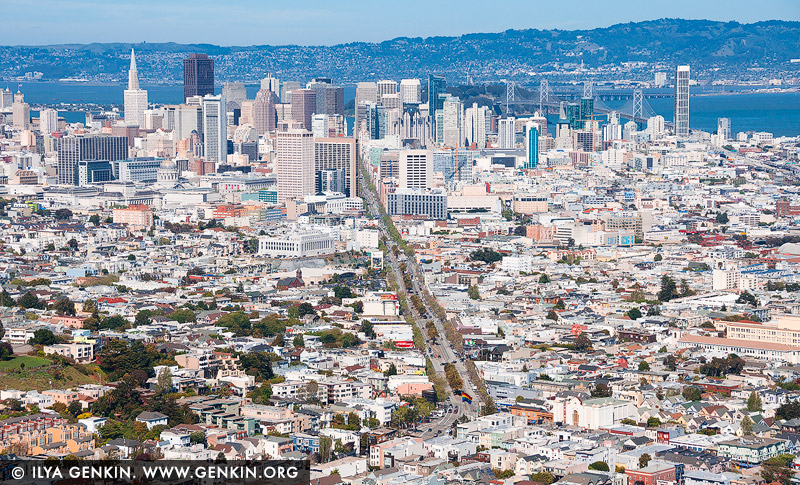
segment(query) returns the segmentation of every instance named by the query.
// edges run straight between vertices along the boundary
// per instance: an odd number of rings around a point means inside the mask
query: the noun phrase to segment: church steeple
[[[139,90],[140,88],[139,86],[138,73],[134,51],[132,47],[131,56],[129,73],[128,86],[128,90]]]

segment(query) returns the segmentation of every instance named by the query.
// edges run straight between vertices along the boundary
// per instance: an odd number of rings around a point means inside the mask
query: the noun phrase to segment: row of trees
[[[446,363],[444,367],[445,371],[445,375],[449,384],[452,390],[456,390],[463,389],[463,381],[456,368],[454,364],[450,363]]]

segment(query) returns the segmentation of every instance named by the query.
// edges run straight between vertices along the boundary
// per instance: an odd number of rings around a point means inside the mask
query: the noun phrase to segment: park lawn
[[[16,372],[0,373],[0,388],[5,389],[15,389],[25,391],[33,390],[64,389],[86,384],[98,383],[90,377],[82,374],[72,367],[67,367],[61,370],[64,379],[55,379],[51,367],[28,369],[26,363],[26,369],[21,372]]]
[[[6,361],[0,361],[0,371],[8,369],[19,369],[24,362],[26,369],[31,369],[33,368],[51,364],[51,361],[45,358],[30,356],[18,356]]]

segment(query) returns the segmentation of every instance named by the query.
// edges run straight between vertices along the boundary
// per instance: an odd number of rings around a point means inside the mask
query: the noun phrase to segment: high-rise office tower
[[[205,54],[200,54],[192,53],[189,57],[184,59],[184,98],[194,96],[214,95],[214,61]]]
[[[164,129],[173,131],[173,137],[176,141],[190,138],[193,131],[201,136],[203,132],[203,118],[202,105],[188,104],[182,104],[178,105],[167,105],[161,108],[163,118],[162,125]]]
[[[359,82],[356,87],[355,104],[355,112],[354,135],[357,135],[362,128],[363,123],[366,118],[366,114],[367,104],[378,104],[377,84],[373,82]]]
[[[260,89],[264,89],[269,90],[276,94],[276,96],[280,97],[280,88],[279,79],[270,76],[263,78],[260,82]]]
[[[436,121],[436,111],[442,109],[442,104],[443,100],[440,96],[440,94],[445,94],[446,82],[444,77],[433,75],[432,74],[428,76],[428,83],[427,100],[431,125],[432,133],[435,134],[437,129],[435,125]]]
[[[282,86],[281,91],[281,103],[291,103],[291,93],[296,89],[300,89],[301,86],[299,82],[295,81],[285,81]]]
[[[214,162],[219,165],[227,162],[227,121],[226,100],[224,96],[220,95],[215,96],[211,95],[206,95],[203,99],[203,124],[204,134],[203,138],[204,156],[206,162]]]
[[[515,117],[509,117],[498,120],[498,144],[500,149],[513,149],[516,145]]]
[[[222,93],[227,102],[227,110],[232,111],[235,109],[241,109],[242,102],[247,101],[247,96],[245,84],[241,82],[227,82],[223,84]]]
[[[442,115],[443,126],[442,127],[442,141],[446,146],[453,147],[463,146],[464,138],[462,135],[463,105],[459,98],[450,96],[443,102]]]
[[[252,108],[253,110],[252,116],[253,125],[259,135],[275,131],[277,121],[276,106],[277,96],[272,90],[262,89],[257,94]]]
[[[534,169],[538,167],[539,153],[539,143],[540,127],[539,123],[529,122],[525,126],[525,136],[526,156],[524,168],[529,169]]]
[[[316,171],[316,193],[331,192],[336,192],[345,194],[345,175],[344,170],[336,169],[325,169]]]
[[[646,131],[650,134],[651,139],[656,140],[662,138],[665,131],[665,121],[664,117],[660,115],[657,115],[652,117],[648,118]]]
[[[689,136],[689,102],[690,68],[688,65],[682,65],[677,67],[676,73],[675,92],[675,102],[674,115],[675,133],[678,138],[685,138]]]
[[[383,103],[383,96],[389,94],[393,94],[397,93],[397,89],[398,85],[396,81],[390,80],[383,80],[377,82],[377,89],[378,99],[381,104]]]
[[[7,87],[0,91],[0,109],[11,107],[13,103],[13,94]]]
[[[485,148],[486,142],[487,125],[490,120],[490,114],[487,106],[478,106],[477,103],[473,103],[472,107],[465,109],[463,128],[466,141],[469,145],[475,145],[479,148]]]
[[[27,130],[30,126],[30,105],[24,101],[24,96],[19,90],[14,96],[14,100],[12,104],[12,120],[14,129],[19,130]]]
[[[311,89],[294,89],[291,93],[291,111],[293,119],[302,123],[303,128],[310,131],[312,127],[312,117],[316,109],[316,92]]]
[[[722,140],[729,140],[731,137],[731,122],[730,118],[718,118],[718,124],[717,133]]]
[[[656,72],[654,76],[654,82],[656,87],[663,87],[666,85],[667,77],[667,73],[665,72]]]
[[[282,203],[291,198],[301,198],[314,193],[315,189],[315,148],[313,135],[310,131],[304,130],[290,129],[292,130],[277,132],[275,144],[276,148],[276,160],[275,171],[277,175],[277,191],[278,203]]]
[[[78,173],[77,166],[80,161],[88,161],[103,160],[113,162],[126,159],[128,155],[128,139],[124,136],[77,136],[71,135],[55,139],[55,149],[57,153],[57,176],[59,184],[78,185]]]
[[[382,106],[375,104],[366,104],[365,117],[365,126],[370,139],[382,139],[388,134],[388,120],[385,108]]]
[[[328,137],[329,135],[328,115],[324,114],[314,114],[312,117],[312,132],[315,138]]]
[[[125,121],[129,124],[142,127],[144,124],[144,113],[148,108],[148,95],[147,91],[140,89],[138,76],[138,72],[134,50],[132,48],[131,53],[128,83],[128,88],[124,92],[124,115]]]
[[[433,158],[430,150],[413,149],[415,150],[401,150],[399,160],[399,188],[425,189],[432,187],[433,171]]]
[[[40,111],[39,119],[40,119],[39,127],[42,134],[50,134],[54,132],[58,131],[58,114],[56,110],[47,108]]]
[[[335,138],[323,137],[314,139],[314,168],[317,173],[324,170],[332,170],[341,171],[344,176],[342,192],[350,197],[356,197],[357,184],[356,181],[357,174],[356,161],[356,140],[353,138]],[[323,190],[318,185],[317,190]]]
[[[403,79],[400,83],[400,101],[404,104],[416,104],[420,103],[421,89],[420,79]]]

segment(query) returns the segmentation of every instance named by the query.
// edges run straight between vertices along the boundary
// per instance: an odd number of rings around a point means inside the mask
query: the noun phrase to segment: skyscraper
[[[316,92],[311,89],[296,89],[291,92],[291,111],[293,119],[302,123],[303,128],[310,131],[312,127],[312,117],[316,110]]]
[[[58,131],[58,115],[57,111],[53,109],[48,108],[40,111],[39,120],[40,118],[39,126],[41,134],[49,134]]]
[[[421,88],[420,79],[403,79],[400,83],[400,101],[404,104],[416,104],[420,103]]]
[[[184,59],[184,98],[194,96],[214,95],[214,61],[205,54],[200,54],[192,53],[189,57]]]
[[[676,74],[675,93],[675,106],[674,113],[675,133],[678,138],[686,138],[689,134],[689,98],[690,68],[688,65],[677,66]]]
[[[214,162],[219,165],[227,162],[227,120],[226,101],[224,96],[220,95],[216,96],[210,95],[206,95],[203,99],[204,156],[206,162]]]
[[[509,117],[498,120],[498,144],[500,149],[511,149],[515,148],[516,144],[515,119],[514,117]]]
[[[377,89],[378,99],[381,104],[383,103],[383,96],[389,94],[393,94],[397,93],[397,87],[398,85],[396,81],[388,80],[383,80],[377,82]]]
[[[485,148],[486,142],[487,125],[490,118],[488,107],[482,106],[478,107],[477,103],[473,103],[472,107],[466,109],[464,117],[463,127],[465,139],[469,145],[475,144],[479,148]]]
[[[430,150],[403,150],[400,152],[399,167],[399,188],[424,189],[432,187],[433,171],[433,158]]]
[[[247,101],[247,96],[245,84],[241,82],[227,82],[223,84],[222,93],[227,102],[227,110],[232,111],[235,109],[241,109],[242,102]]]
[[[301,198],[314,193],[315,189],[315,148],[313,135],[310,131],[293,129],[288,131],[279,131],[276,135],[276,159],[277,189],[278,203],[282,203],[291,198]]]
[[[24,101],[24,95],[19,90],[15,93],[12,108],[12,119],[14,130],[27,130],[30,126],[30,105]]]
[[[72,135],[56,139],[57,165],[58,184],[78,185],[78,174],[77,167],[79,161],[105,160],[111,162],[127,159],[128,154],[128,139],[124,136],[76,136]]]
[[[718,124],[717,133],[722,140],[729,140],[731,137],[731,122],[730,118],[718,118]]]
[[[428,76],[428,85],[427,100],[429,112],[432,121],[431,125],[432,133],[436,134],[436,128],[435,124],[436,116],[436,110],[441,109],[443,101],[439,95],[445,93],[446,83],[444,77],[433,75],[432,74]]]
[[[263,78],[260,82],[260,89],[264,89],[269,90],[276,94],[278,96],[280,96],[280,89],[279,80],[271,76],[267,76],[269,77]]]
[[[345,189],[341,191],[350,197],[356,197],[356,190],[357,186],[356,179],[357,174],[356,163],[356,140],[353,138],[332,138],[325,137],[314,139],[314,168],[317,173],[326,170],[333,170],[340,171],[344,174],[343,187]],[[316,189],[322,189],[320,186]]]
[[[525,126],[525,135],[526,157],[524,168],[529,169],[534,169],[538,167],[539,151],[539,143],[540,127],[539,123],[529,122]]]
[[[281,94],[281,103],[291,103],[291,93],[296,89],[300,89],[300,83],[296,81],[285,81],[282,86],[280,96]]]
[[[275,131],[277,121],[276,110],[275,106],[277,98],[276,94],[270,90],[262,89],[259,90],[253,103],[253,125],[259,135]]]
[[[443,102],[442,115],[443,126],[442,127],[442,141],[446,146],[453,147],[463,146],[464,138],[462,135],[463,103],[456,97],[450,96]]]
[[[378,104],[377,88],[377,84],[373,82],[359,82],[357,85],[355,99],[355,114],[354,135],[357,135],[361,128],[362,123],[366,118],[367,103]]]
[[[131,53],[128,83],[128,88],[124,92],[124,117],[126,122],[132,125],[140,126],[144,126],[144,113],[148,108],[148,95],[147,91],[140,89],[138,76],[138,72],[134,50],[132,48]]]

